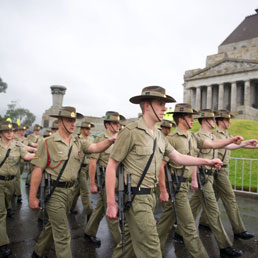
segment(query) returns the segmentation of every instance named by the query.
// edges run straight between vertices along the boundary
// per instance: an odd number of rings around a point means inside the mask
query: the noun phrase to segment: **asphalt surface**
[[[28,188],[25,187],[25,182],[26,172],[24,172],[22,176],[22,194],[23,202],[20,206],[16,204],[16,199],[13,200],[13,206],[15,213],[12,218],[7,218],[7,225],[8,235],[11,242],[10,247],[12,250],[12,254],[10,258],[14,257],[19,258],[30,258],[38,235],[42,227],[37,220],[37,212],[29,209],[28,204]],[[105,219],[103,219],[100,225],[97,236],[101,239],[101,245],[98,249],[93,246],[83,238],[84,230],[86,223],[87,223],[80,199],[79,198],[77,205],[78,214],[76,215],[69,214],[70,229],[72,238],[71,245],[74,258],[93,258],[97,257],[102,258],[107,258],[111,257],[114,246]],[[249,232],[255,233],[256,237],[253,239],[245,241],[243,240],[234,240],[234,247],[242,250],[245,253],[240,257],[247,258],[258,258],[258,199],[255,199],[237,196],[237,200],[239,205],[242,218]],[[174,242],[173,238],[174,232],[171,230],[164,255],[165,258],[172,257],[184,258],[189,257],[184,246]],[[219,249],[212,233],[204,230],[200,230],[199,234],[208,253],[211,258],[215,258],[219,257]],[[225,228],[231,240],[233,240],[233,235],[231,227],[223,206],[220,203],[221,213],[221,217]],[[158,219],[162,211],[161,205],[158,205],[155,212],[155,217]],[[48,258],[52,258],[56,257],[54,247],[54,245],[49,251]],[[94,205],[96,204],[97,197],[96,195],[91,197]]]

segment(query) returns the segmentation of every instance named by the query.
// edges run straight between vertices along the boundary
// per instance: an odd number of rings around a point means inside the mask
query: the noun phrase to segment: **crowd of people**
[[[20,176],[24,169],[25,161],[30,163],[26,183],[29,188],[29,207],[34,210],[39,210],[38,219],[43,225],[43,229],[38,238],[31,258],[47,257],[50,247],[54,244],[57,258],[72,258],[71,241],[67,216],[68,213],[76,214],[76,204],[80,195],[87,219],[87,223],[84,232],[84,237],[90,245],[101,246],[101,241],[97,236],[98,226],[105,215],[108,227],[115,246],[112,257],[161,258],[170,232],[175,227],[174,240],[185,245],[190,256],[202,258],[209,256],[197,232],[195,221],[197,217],[201,213],[199,228],[212,230],[222,257],[237,257],[242,255],[242,251],[234,248],[221,222],[218,199],[221,199],[228,215],[234,234],[234,238],[246,240],[253,238],[254,234],[248,232],[241,218],[235,196],[227,173],[231,150],[242,148],[257,149],[258,143],[256,139],[245,140],[240,136],[232,136],[228,131],[232,116],[228,110],[213,111],[209,109],[195,111],[190,104],[182,103],[176,104],[172,112],[174,122],[163,120],[166,104],[175,102],[174,98],[166,94],[165,89],[159,86],[144,87],[140,95],[130,98],[131,103],[140,105],[142,113],[137,121],[124,126],[125,118],[117,112],[107,111],[104,118],[105,131],[94,139],[91,135],[91,130],[94,126],[72,107],[66,106],[61,108],[58,114],[50,115],[56,119],[49,130],[45,130],[44,135],[40,134],[42,127],[35,124],[33,133],[25,138],[26,126],[13,124],[7,121],[0,123],[0,258],[12,255],[6,228],[6,217],[13,215],[11,199],[15,193],[18,203],[22,203],[20,184]],[[123,170],[125,203],[117,207],[117,174],[122,165]],[[163,204],[161,216],[157,222],[153,214],[158,197]],[[201,129],[195,134],[191,131],[195,117],[199,121]],[[93,207],[90,194],[98,194],[97,204]],[[80,135],[75,134],[76,121],[80,121]],[[122,223],[118,215],[123,209],[125,217]],[[194,190],[190,200],[188,192],[190,188]],[[169,189],[168,179],[171,184]]]

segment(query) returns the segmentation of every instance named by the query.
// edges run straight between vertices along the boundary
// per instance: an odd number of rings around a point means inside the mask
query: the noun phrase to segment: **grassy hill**
[[[239,149],[231,152],[231,157],[251,159],[257,159],[257,161],[253,161],[245,160],[246,161],[238,160],[231,160],[230,165],[229,177],[233,186],[236,185],[236,189],[242,189],[242,184],[244,189],[249,190],[249,184],[251,181],[251,190],[257,193],[258,177],[258,149]],[[239,135],[246,139],[251,139],[255,138],[258,139],[258,121],[243,120],[231,119],[231,125],[229,131],[233,136]],[[196,132],[199,130],[200,126],[198,122],[199,121],[195,121],[193,127],[191,131]],[[236,175],[236,182],[235,179],[235,173]]]

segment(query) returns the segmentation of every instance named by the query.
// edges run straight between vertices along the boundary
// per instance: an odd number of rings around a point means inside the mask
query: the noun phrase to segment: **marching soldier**
[[[78,213],[75,209],[76,204],[79,196],[81,196],[81,200],[87,217],[87,223],[93,211],[93,207],[90,198],[90,194],[88,185],[89,175],[89,169],[90,155],[88,154],[83,154],[81,158],[81,166],[80,168],[78,178],[79,176],[79,185],[78,185],[76,190],[75,191],[75,195],[73,203],[70,212],[74,214]],[[82,141],[88,141],[93,142],[93,138],[91,135],[91,128],[95,128],[95,125],[89,122],[85,121],[81,123],[80,130],[81,135],[80,133],[79,139]]]
[[[105,172],[111,150],[112,150],[113,146],[110,146],[108,149],[101,153],[91,155],[89,167],[90,183],[90,189],[92,194],[96,194],[99,190],[99,195],[97,203],[95,208],[86,226],[84,233],[85,233],[84,237],[92,243],[96,245],[100,245],[101,243],[100,239],[96,237],[97,231],[100,223],[102,219],[105,215],[106,207],[105,180]],[[119,112],[107,111],[105,115],[104,121],[104,125],[106,129],[105,133],[97,137],[95,141],[96,143],[115,136],[119,132],[120,128],[120,117]],[[113,239],[116,244],[120,243],[121,235],[118,221],[114,220],[107,219],[108,226]],[[98,188],[95,182],[95,176],[96,174],[97,162],[99,167],[99,171],[103,174],[100,177],[100,185],[98,186],[103,189],[98,189]]]
[[[175,124],[171,121],[166,120],[162,120],[161,124],[160,125],[162,133],[166,136],[168,136],[170,134],[171,130],[171,128],[175,127]]]
[[[5,123],[0,124],[0,137],[1,135],[0,144],[0,237],[0,257],[7,257],[12,253],[8,245],[10,242],[6,230],[6,217],[7,213],[6,208],[7,208],[5,203],[6,195],[13,196],[15,189],[16,176],[20,170],[20,166],[19,161],[21,157],[25,160],[31,160],[34,155],[29,153],[23,148],[18,145],[13,139],[14,134],[12,124],[8,122],[3,122]]]
[[[213,233],[220,249],[220,253],[221,257],[236,257],[241,256],[242,252],[233,248],[232,249],[232,244],[224,228],[220,218],[220,214],[219,209],[213,189],[213,176],[215,172],[215,169],[209,166],[201,166],[198,168],[199,178],[199,189],[194,192],[190,201],[191,209],[195,220],[197,216],[201,206],[204,211],[207,217]],[[201,125],[201,129],[196,133],[196,136],[204,141],[207,140],[211,140],[213,141],[217,139],[211,131],[211,130],[215,128],[215,117],[213,111],[209,109],[204,109],[199,112],[199,116],[198,120]],[[216,158],[217,156],[218,150],[213,149],[202,149],[202,147],[199,151],[199,157],[210,159]],[[249,140],[251,141],[243,141],[239,145],[231,143],[223,147],[228,150],[240,148],[240,147],[254,143],[255,143],[256,145],[257,141]],[[227,144],[229,139],[220,139],[217,141],[223,142]]]
[[[156,128],[155,124],[161,121],[166,110],[165,104],[169,102],[176,102],[171,96],[166,95],[165,89],[159,86],[151,86],[143,89],[141,95],[133,97],[129,101],[135,104],[140,104],[142,111],[142,115],[139,120],[126,126],[120,133],[110,155],[106,175],[107,208],[106,215],[111,219],[117,219],[117,214],[118,210],[115,198],[116,169],[121,161],[124,167],[124,177],[127,185],[127,173],[131,175],[131,190],[133,194],[133,198],[125,213],[126,220],[124,238],[125,248],[124,252],[122,240],[116,247],[112,256],[113,258],[122,257],[132,257],[134,252],[136,257],[147,258],[162,258],[159,237],[157,232],[156,223],[153,212],[156,204],[155,192],[155,188],[158,182],[158,177],[162,159],[164,154],[179,164],[192,165],[201,165],[208,164],[220,167],[221,161],[217,159],[211,161],[180,154],[170,145],[164,135]]]
[[[53,134],[58,131],[58,121],[56,120],[55,119],[52,123],[51,130],[52,134]]]
[[[27,136],[28,144],[28,145],[36,148],[38,144],[43,138],[40,134],[40,130],[42,129],[42,126],[35,124],[33,130],[34,132],[31,134]],[[29,170],[26,179],[26,186],[29,186],[30,184],[31,174],[33,170],[34,167],[33,167],[30,162]]]
[[[234,234],[234,239],[240,239],[247,240],[253,238],[254,234],[248,232],[241,218],[237,202],[229,179],[227,170],[229,165],[230,155],[230,150],[222,149],[218,151],[218,157],[223,161],[223,165],[221,169],[215,174],[214,183],[215,187],[215,191],[217,198],[221,198],[232,227]],[[215,115],[217,127],[213,133],[219,139],[225,139],[232,138],[232,135],[228,131],[230,124],[230,120],[232,116],[227,110],[219,110]],[[201,214],[199,226],[209,228],[209,223],[204,213]],[[257,148],[252,146],[239,146],[245,148]]]
[[[62,107],[58,114],[54,116],[58,119],[58,132],[40,142],[38,147],[37,158],[33,159],[32,163],[35,167],[32,174],[29,201],[31,209],[39,209],[39,199],[36,197],[41,180],[43,171],[46,173],[45,178],[50,178],[50,190],[46,195],[45,200],[45,207],[49,221],[45,228],[41,233],[38,239],[33,253],[31,258],[37,258],[46,255],[54,240],[54,242],[57,258],[72,258],[72,254],[70,246],[71,239],[68,226],[67,214],[71,206],[75,182],[78,177],[78,173],[80,166],[80,160],[82,152],[86,153],[99,152],[103,151],[107,148],[114,142],[115,138],[110,138],[97,144],[94,144],[87,141],[80,141],[72,135],[75,129],[75,124],[76,118],[83,118],[82,114],[76,113],[75,107]]]

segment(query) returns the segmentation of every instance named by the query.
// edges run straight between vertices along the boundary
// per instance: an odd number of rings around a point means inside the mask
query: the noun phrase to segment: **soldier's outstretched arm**
[[[91,158],[90,160],[89,167],[89,171],[90,185],[90,189],[91,193],[95,194],[98,193],[98,189],[95,182],[96,166],[97,160],[95,158]]]
[[[37,194],[39,186],[41,182],[42,174],[43,170],[40,168],[36,166],[32,172],[30,187],[29,200],[29,205],[31,209],[39,209],[39,199],[37,198]]]
[[[255,139],[250,139],[252,140],[247,140],[240,142],[242,143],[238,145],[236,144],[230,144],[225,147],[225,149],[232,150],[238,149],[240,148],[253,149],[257,149],[258,147],[258,141]]]
[[[213,159],[211,160],[202,158],[198,158],[191,156],[182,154],[175,150],[174,150],[167,156],[176,163],[187,166],[198,166],[207,165],[217,168],[215,169],[220,169],[220,168],[223,164],[220,159]]]
[[[160,201],[163,202],[168,202],[169,200],[169,195],[166,188],[165,172],[164,168],[167,163],[165,160],[162,160],[162,162],[159,172],[159,179],[160,195]]]
[[[89,147],[87,151],[89,153],[97,153],[102,152],[104,151],[114,143],[116,139],[116,137],[112,137],[114,138],[109,138],[97,143],[92,143]]]
[[[240,136],[236,136],[231,138],[226,139],[222,139],[212,140],[206,139],[203,143],[203,144],[202,148],[211,149],[219,149],[223,148],[223,149],[228,145],[233,143],[239,145],[240,145],[243,140],[244,139]]]
[[[106,170],[105,185],[106,189],[107,203],[106,216],[110,219],[118,219],[117,215],[118,211],[118,208],[115,199],[115,194],[116,174],[116,170],[119,164],[119,162],[118,162],[112,158],[109,158],[108,164]]]

